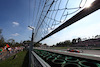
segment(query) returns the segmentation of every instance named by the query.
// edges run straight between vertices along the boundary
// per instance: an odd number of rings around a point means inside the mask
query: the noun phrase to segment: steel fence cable
[[[73,15],[80,11],[82,9],[83,9],[87,1],[88,0],[77,0],[77,6],[69,7],[70,2],[72,2],[72,0],[44,0],[43,4],[41,0],[41,2],[39,1],[38,3],[40,4],[37,5],[38,9],[36,7],[37,11],[37,14],[35,11],[36,15],[36,18],[35,16],[34,23],[36,20],[35,27],[35,36],[34,37],[36,38],[35,41],[39,41],[39,40],[47,35],[60,25],[65,22],[68,18],[66,18],[70,16],[68,15]],[[64,1],[66,2],[63,2]],[[62,4],[63,3],[65,4]]]

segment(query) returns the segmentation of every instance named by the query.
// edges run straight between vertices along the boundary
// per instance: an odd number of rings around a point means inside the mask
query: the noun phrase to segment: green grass
[[[53,49],[68,49],[70,47],[50,47]]]
[[[92,49],[95,50],[100,50],[100,49]]]
[[[28,67],[28,51],[22,51],[16,54],[18,56],[14,59],[13,60],[13,56],[5,60],[0,62],[0,67]]]

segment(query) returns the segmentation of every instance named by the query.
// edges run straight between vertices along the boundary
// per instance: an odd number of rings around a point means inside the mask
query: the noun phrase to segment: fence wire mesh
[[[44,37],[51,32],[56,28],[62,24],[73,16],[77,13],[82,9],[83,9],[87,1],[88,0],[74,0],[76,1],[72,0],[34,0],[34,4],[33,7],[34,5],[33,22],[31,25],[33,25],[35,28],[35,32],[34,39],[35,37],[34,41],[36,42],[43,38]]]

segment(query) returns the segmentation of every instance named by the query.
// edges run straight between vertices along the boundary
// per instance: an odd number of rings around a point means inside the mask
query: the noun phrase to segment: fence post
[[[29,45],[29,67],[31,67],[31,53],[33,46],[34,34],[34,28],[32,28],[32,34],[31,43]],[[31,28],[31,27],[30,26],[30,28]]]

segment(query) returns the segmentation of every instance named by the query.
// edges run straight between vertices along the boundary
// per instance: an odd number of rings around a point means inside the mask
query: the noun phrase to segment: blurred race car
[[[83,51],[82,50],[72,49],[67,49],[67,51],[71,52],[82,53]]]

